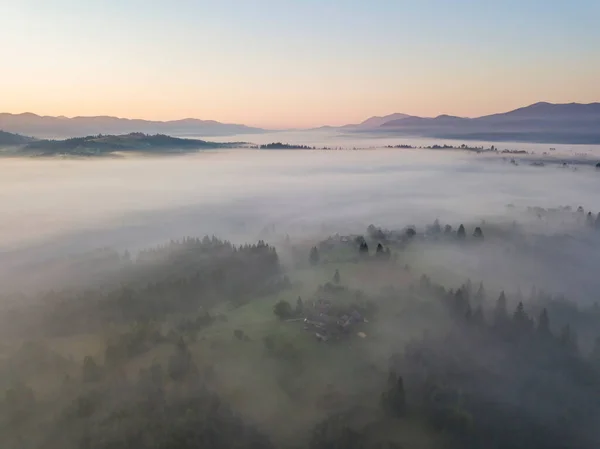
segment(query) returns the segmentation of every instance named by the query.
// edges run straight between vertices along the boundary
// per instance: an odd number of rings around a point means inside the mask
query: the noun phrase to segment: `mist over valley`
[[[600,62],[598,57],[600,2],[591,0],[531,2],[403,1],[187,1],[175,2],[19,0],[0,6],[0,39],[3,43],[0,121],[0,449],[599,449],[600,443]]]
[[[137,399],[118,398],[118,387],[135,395],[156,387],[167,407],[180,407],[187,401],[225,401],[229,409],[276,447],[319,446],[350,432],[363,444],[405,445],[418,440],[419,447],[446,447],[493,439],[499,448],[515,442],[532,447],[561,447],[567,439],[586,449],[598,438],[592,416],[572,415],[567,428],[581,434],[553,432],[550,440],[537,430],[505,440],[498,426],[511,425],[508,415],[529,422],[530,430],[564,418],[560,403],[542,406],[519,400],[517,390],[543,372],[536,357],[522,366],[525,371],[491,386],[489,374],[506,376],[504,365],[490,359],[487,350],[512,361],[514,338],[551,357],[563,376],[581,376],[569,370],[593,370],[596,350],[598,280],[594,269],[600,262],[599,173],[592,163],[599,148],[555,145],[554,154],[591,163],[533,165],[525,158],[546,153],[546,145],[510,144],[507,151],[526,148],[529,154],[414,148],[385,148],[405,142],[321,131],[270,134],[254,140],[257,145],[278,139],[337,150],[210,149],[174,156],[131,155],[123,158],[3,158],[0,277],[3,287],[0,318],[4,344],[0,359],[3,386],[9,391],[4,407],[7,444],[47,445],[55,429],[68,425],[72,430],[56,442],[76,445],[111,422],[113,413],[128,413],[148,423],[166,419],[151,402],[131,408]],[[577,347],[566,354],[534,339],[542,311],[552,317],[551,337]],[[429,357],[441,350],[460,358],[471,387],[450,376],[450,361],[439,355],[418,363],[410,357]],[[579,396],[586,387],[576,378],[559,382],[576,407],[593,407]],[[107,442],[133,437],[138,425],[128,419],[124,429],[113,428]],[[24,434],[27,425],[42,425],[42,409],[53,409],[47,430]],[[434,386],[450,396],[439,405],[420,390]],[[208,408],[200,413],[218,427],[231,425],[229,418],[216,418]],[[153,436],[165,444],[177,431],[172,428]],[[39,368],[51,373],[42,388],[36,372]],[[432,141],[414,139],[410,146],[432,147]],[[558,385],[551,383],[531,393],[533,398]],[[69,396],[61,392],[64,375],[69,379]],[[451,399],[458,392],[468,390],[468,399]],[[488,401],[509,408],[491,411]],[[499,314],[498,307],[507,307],[505,323]],[[523,315],[510,316],[517,305]],[[429,374],[419,373],[430,362]],[[298,416],[291,426],[288,416]]]

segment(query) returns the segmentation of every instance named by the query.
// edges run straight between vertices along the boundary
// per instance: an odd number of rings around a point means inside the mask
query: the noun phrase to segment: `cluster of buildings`
[[[331,301],[324,299],[316,299],[311,305],[312,307],[307,311],[304,321],[304,329],[308,331],[314,331],[317,339],[324,342],[334,338],[338,338],[345,334],[349,334],[354,329],[357,324],[368,321],[355,309],[340,311],[339,307],[334,309]],[[366,334],[360,333],[362,337]]]

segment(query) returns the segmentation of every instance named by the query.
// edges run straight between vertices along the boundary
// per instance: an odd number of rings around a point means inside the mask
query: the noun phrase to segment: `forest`
[[[23,155],[44,156],[62,155],[83,156],[98,156],[110,154],[116,152],[140,152],[153,154],[168,153],[181,153],[205,149],[228,148],[240,146],[242,143],[221,143],[195,139],[179,138],[161,134],[151,135],[137,132],[120,135],[102,135],[102,134],[58,140],[44,139],[40,140],[32,139],[16,141],[12,144],[23,144],[19,149],[19,154]]]
[[[557,235],[537,237],[530,226],[543,221],[546,230],[555,218],[572,236],[596,246],[600,240],[600,215],[580,208],[528,208],[521,223],[482,222],[445,224],[437,220],[423,229],[413,226],[390,230],[371,225],[363,233],[316,238],[285,236],[272,245],[263,241],[240,245],[212,236],[184,238],[136,252],[108,249],[71,256],[79,274],[59,288],[23,293],[2,292],[0,318],[0,448],[152,448],[156,449],[217,448],[397,449],[401,448],[592,449],[600,445],[600,309],[593,285],[569,287],[571,292],[555,291],[551,282],[527,286],[511,282],[498,270],[473,279],[467,269],[467,255],[476,254],[480,265],[491,252],[508,255],[514,246],[544,258],[565,244]],[[439,261],[449,253],[453,263],[440,269],[426,254]]]

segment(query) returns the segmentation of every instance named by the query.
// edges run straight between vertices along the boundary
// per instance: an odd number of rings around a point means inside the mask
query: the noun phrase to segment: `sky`
[[[0,112],[31,112],[43,115],[102,115],[163,120],[192,117],[271,128],[306,127],[355,123],[372,116],[398,112],[426,116],[447,115],[476,116],[505,111],[540,101],[559,102],[600,102],[600,0],[251,0],[0,0]]]

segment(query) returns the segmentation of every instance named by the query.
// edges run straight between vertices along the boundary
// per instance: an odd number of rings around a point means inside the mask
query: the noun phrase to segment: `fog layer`
[[[377,149],[360,151],[220,151],[180,157],[85,160],[4,159],[1,277],[0,324],[4,344],[0,347],[0,429],[4,446],[21,448],[138,447],[142,448],[245,447],[310,448],[457,448],[532,449],[595,448],[598,440],[596,395],[600,390],[600,340],[596,340],[598,317],[596,268],[600,262],[599,175],[593,167],[531,166],[503,157],[469,152]]]

